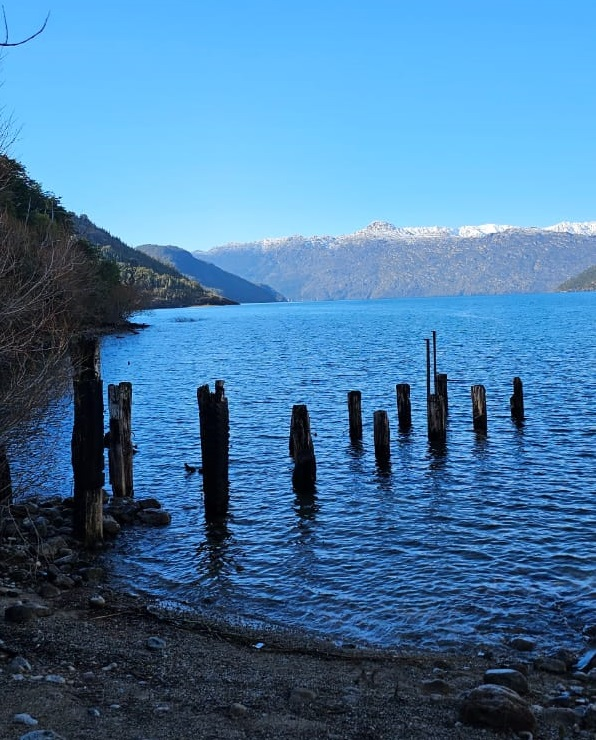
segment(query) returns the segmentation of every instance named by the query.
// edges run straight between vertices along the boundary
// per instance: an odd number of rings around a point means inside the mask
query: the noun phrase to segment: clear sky
[[[45,33],[27,45],[6,51],[0,69],[3,116],[12,115],[21,131],[10,153],[69,209],[84,214],[132,246],[143,243],[174,244],[193,251],[229,242],[279,236],[348,233],[379,219],[406,226],[500,223],[543,227],[563,220],[596,220],[596,2],[590,0],[162,0],[4,0],[11,42],[30,34],[52,11]]]

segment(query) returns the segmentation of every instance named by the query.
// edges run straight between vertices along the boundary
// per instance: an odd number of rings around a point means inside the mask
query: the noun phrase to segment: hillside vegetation
[[[99,248],[102,257],[117,264],[124,284],[134,286],[137,296],[137,306],[142,309],[149,308],[174,307],[194,305],[226,305],[234,302],[205,287],[196,281],[184,276],[174,267],[130,247],[104,229],[97,226],[85,215],[76,216],[72,215],[73,224],[77,233]]]
[[[563,292],[590,291],[596,291],[596,265],[595,265],[580,273],[580,274],[571,278],[560,285],[557,290]]]
[[[255,284],[220,268],[179,247],[152,245],[147,244],[136,247],[137,250],[175,268],[188,278],[196,280],[203,285],[232,300],[241,303],[259,303],[285,301],[284,297],[268,286]]]

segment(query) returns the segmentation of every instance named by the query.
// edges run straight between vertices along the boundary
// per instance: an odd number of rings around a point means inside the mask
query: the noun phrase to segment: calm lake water
[[[535,635],[545,645],[579,642],[582,626],[596,623],[596,418],[594,374],[596,367],[596,293],[345,302],[270,304],[155,311],[136,318],[152,325],[137,335],[102,340],[103,383],[133,382],[133,429],[139,452],[135,458],[135,496],[157,496],[173,516],[171,528],[126,530],[107,560],[114,577],[129,589],[148,593],[214,616],[308,629],[341,640],[387,646],[438,646],[499,641],[521,632]],[[224,378],[231,418],[230,515],[225,528],[211,531],[204,520],[201,477],[184,473],[184,463],[201,464],[196,387]],[[316,495],[309,500],[300,499],[292,490],[288,437],[292,404],[308,404],[318,467]],[[448,438],[443,449],[429,447],[426,432],[426,371],[425,338],[438,331],[438,370],[450,376]],[[68,409],[53,420],[57,471],[51,486],[71,491],[69,452],[71,413]],[[374,460],[372,420],[374,409],[388,409],[392,427],[390,471],[379,471]],[[346,396],[350,389],[361,389],[365,439],[358,449],[349,443]],[[470,385],[486,385],[489,430],[487,438],[477,438],[472,428]],[[395,384],[410,382],[414,429],[408,434],[397,433]],[[510,421],[509,399],[516,374],[523,379],[527,420],[520,428]]]

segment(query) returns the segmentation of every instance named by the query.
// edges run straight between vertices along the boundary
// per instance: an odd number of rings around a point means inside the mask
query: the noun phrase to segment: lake
[[[123,586],[215,617],[305,629],[342,641],[384,646],[444,647],[500,641],[518,633],[532,634],[545,646],[579,642],[582,626],[596,624],[596,406],[594,400],[596,360],[596,293],[248,305],[160,310],[134,317],[151,325],[136,335],[102,339],[103,384],[132,381],[135,455],[135,497],[156,496],[173,515],[169,529],[126,529],[106,560],[113,577]],[[223,378],[230,411],[230,512],[225,527],[213,528],[205,523],[201,476],[185,474],[184,463],[201,464],[196,387]],[[317,460],[317,493],[306,500],[293,493],[288,441],[292,404],[307,403]],[[444,447],[429,446],[426,427],[426,338],[437,332],[438,371],[449,374],[448,437]],[[71,410],[60,406],[53,420],[53,452],[43,449],[54,469],[51,491],[68,494],[72,487],[69,461]],[[374,456],[372,418],[376,409],[387,409],[391,423],[391,469],[378,469]],[[361,447],[349,444],[346,392],[361,390],[364,434]],[[470,385],[486,385],[489,435],[480,438],[473,432]],[[407,435],[398,433],[395,385],[403,381],[411,384],[413,428]],[[511,422],[509,403],[514,375],[523,379],[526,419],[520,427]]]

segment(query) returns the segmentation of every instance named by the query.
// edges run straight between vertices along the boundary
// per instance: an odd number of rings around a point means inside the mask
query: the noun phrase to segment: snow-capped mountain
[[[563,282],[596,264],[596,221],[579,223],[564,222],[546,227],[521,227],[491,224],[453,228],[437,226],[423,227],[398,227],[385,221],[374,221],[366,227],[351,234],[336,236],[296,236],[220,246],[196,255],[253,282],[269,284],[291,300],[311,300],[492,293],[537,292],[554,290]]]

